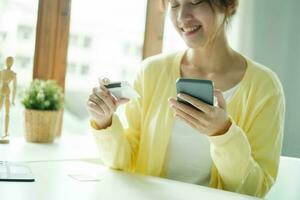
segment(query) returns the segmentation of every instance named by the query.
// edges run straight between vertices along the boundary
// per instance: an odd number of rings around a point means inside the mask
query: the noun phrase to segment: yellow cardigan
[[[263,66],[247,59],[247,69],[239,88],[227,105],[228,112],[233,124],[225,135],[209,137],[211,144],[211,154],[213,162],[211,173],[210,187],[262,197],[268,192],[276,179],[281,151],[284,125],[285,101],[283,90],[280,82],[274,72]],[[141,70],[138,74],[134,83],[134,87],[141,97],[137,100],[132,100],[126,104],[126,115],[128,123],[128,129],[123,127],[117,115],[113,116],[112,125],[105,130],[97,130],[96,124],[91,120],[92,128],[102,160],[109,167],[148,175],[165,177],[164,162],[168,144],[174,121],[173,112],[168,105],[168,98],[176,96],[175,80],[180,77],[180,65],[184,52],[179,52],[170,54],[162,54],[145,59]]]

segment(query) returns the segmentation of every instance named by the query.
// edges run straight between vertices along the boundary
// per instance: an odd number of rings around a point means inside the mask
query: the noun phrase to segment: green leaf
[[[26,109],[45,110],[60,110],[63,106],[63,95],[62,88],[53,80],[47,80],[47,81],[36,79],[31,82],[31,83],[29,87],[25,89],[21,96],[21,101],[24,106]]]

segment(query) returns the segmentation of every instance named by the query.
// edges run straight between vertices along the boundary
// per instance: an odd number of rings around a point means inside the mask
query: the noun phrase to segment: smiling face
[[[224,33],[224,26],[225,12],[223,12],[217,8],[213,8],[211,3],[207,0],[169,0],[170,8],[171,8],[170,13],[171,20],[175,28],[187,45],[191,48],[197,48],[202,47],[207,44],[216,33]],[[215,36],[218,37],[218,35]]]

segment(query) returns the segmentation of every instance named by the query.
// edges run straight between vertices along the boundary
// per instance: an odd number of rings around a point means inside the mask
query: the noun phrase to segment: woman
[[[255,196],[263,197],[269,190],[276,179],[282,145],[285,103],[282,87],[276,75],[269,69],[241,55],[229,46],[225,33],[226,27],[237,8],[238,0],[169,0],[171,17],[174,26],[189,48],[185,51],[169,54],[162,54],[148,58],[143,63],[143,67],[134,82],[134,87],[141,97],[137,100],[115,99],[104,86],[105,79],[100,83],[100,87],[95,87],[87,103],[87,107],[91,118],[91,125],[104,163],[113,168],[183,181]],[[178,77],[205,79],[213,80],[215,89],[216,106],[211,106],[186,94],[178,95],[204,112],[176,101],[176,95],[175,82]],[[124,129],[118,118],[114,113],[117,107],[126,102],[126,116],[129,124],[128,128]]]

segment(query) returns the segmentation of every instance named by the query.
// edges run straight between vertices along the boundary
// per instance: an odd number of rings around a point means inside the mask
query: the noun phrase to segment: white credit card
[[[90,181],[100,181],[100,180],[99,178],[92,175],[82,174],[69,174],[70,177],[78,181],[83,181],[81,182]]]
[[[104,86],[108,88],[108,89],[115,97],[120,98],[135,99],[140,97],[140,95],[135,91],[133,87],[131,87],[129,83],[125,81],[120,81],[122,82],[113,82],[106,85]]]

